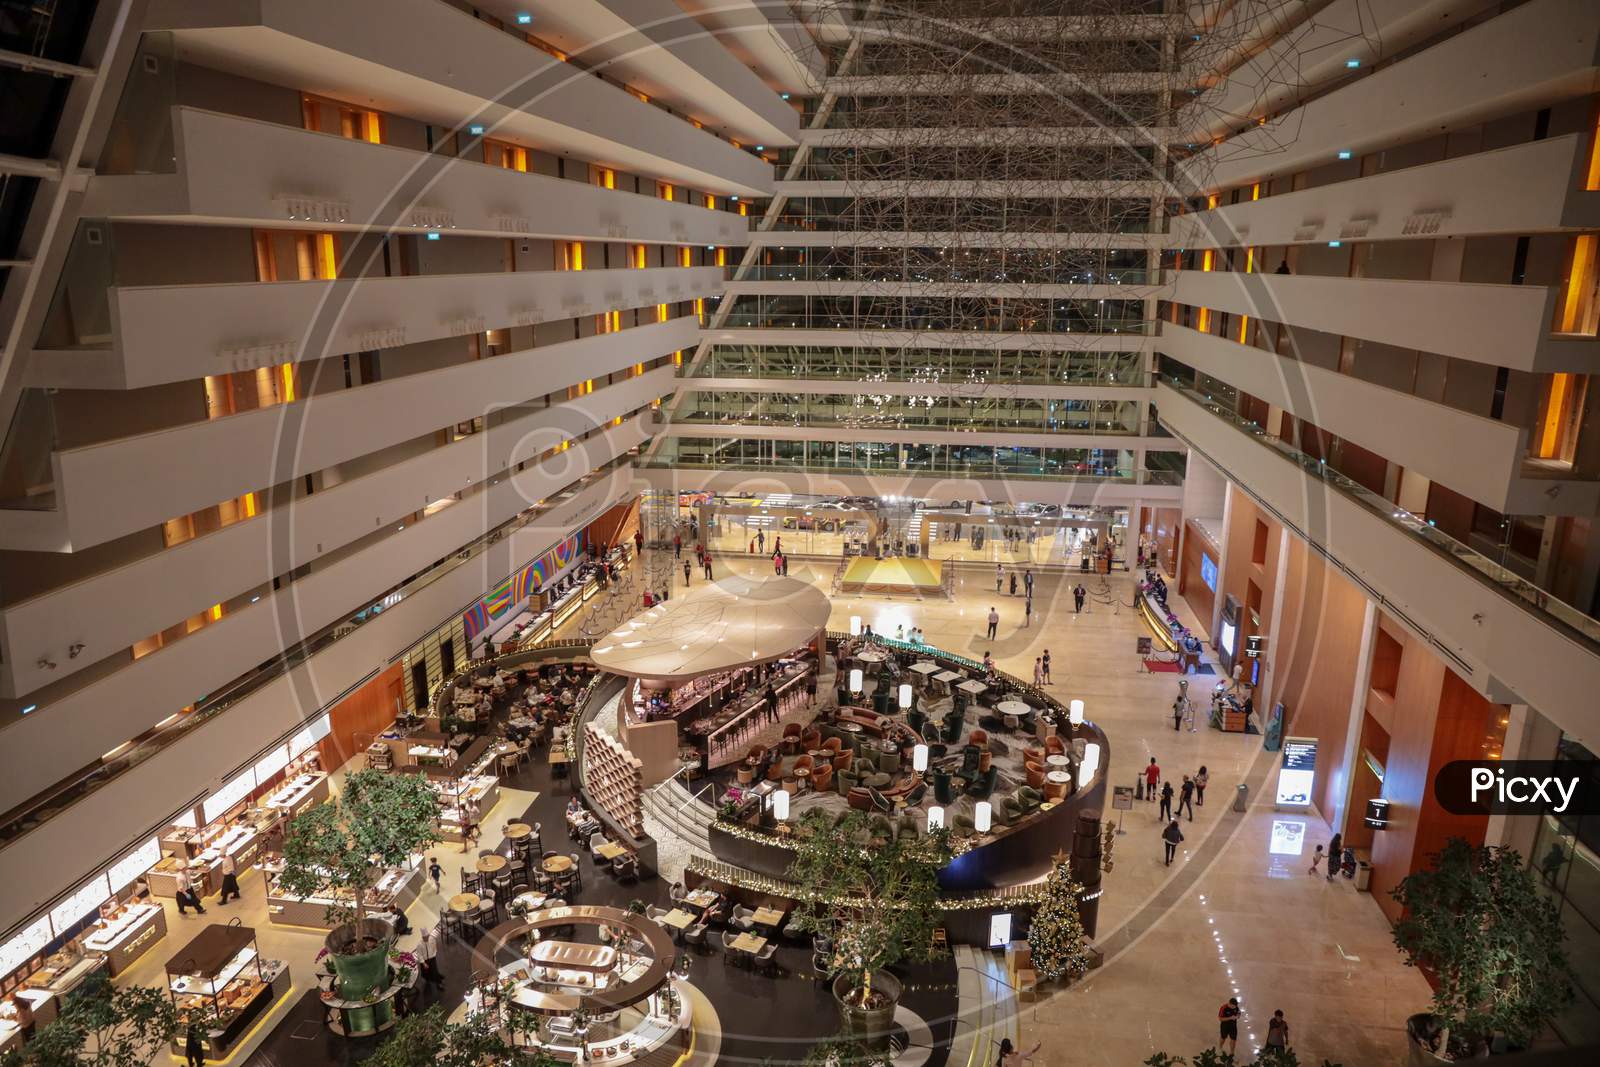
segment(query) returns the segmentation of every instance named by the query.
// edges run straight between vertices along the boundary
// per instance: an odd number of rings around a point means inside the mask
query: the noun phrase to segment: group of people
[[[1187,812],[1189,822],[1194,820],[1194,805],[1203,806],[1205,789],[1209,780],[1208,768],[1202,764],[1194,775],[1183,774],[1181,788],[1175,791],[1171,780],[1163,781],[1161,769],[1155,757],[1151,757],[1136,782],[1136,795],[1147,801],[1159,799],[1159,819],[1167,824],[1161,833],[1165,856],[1165,864],[1170,866],[1175,856],[1176,847],[1185,840],[1179,824],[1179,816]]]

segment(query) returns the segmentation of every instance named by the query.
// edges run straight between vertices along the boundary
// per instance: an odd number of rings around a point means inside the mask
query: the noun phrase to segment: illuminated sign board
[[[1277,787],[1276,804],[1281,807],[1299,807],[1306,808],[1310,807],[1319,740],[1315,738],[1299,737],[1285,737],[1283,741],[1281,768]]]

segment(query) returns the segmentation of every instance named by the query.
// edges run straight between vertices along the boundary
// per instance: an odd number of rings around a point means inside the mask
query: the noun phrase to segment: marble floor
[[[1037,571],[1033,625],[1022,626],[1022,598],[995,594],[992,569],[972,565],[956,571],[953,601],[835,596],[831,628],[846,631],[850,615],[859,615],[879,633],[919,625],[927,643],[977,659],[991,650],[1002,670],[1030,679],[1035,658],[1050,649],[1054,696],[1086,700],[1087,714],[1109,734],[1111,775],[1128,785],[1153,756],[1175,787],[1204,764],[1210,773],[1207,797],[1181,825],[1186,837],[1171,868],[1164,865],[1155,803],[1140,803],[1123,815],[1104,886],[1096,942],[1105,951],[1105,965],[1075,986],[1023,1005],[1024,1046],[1045,1042],[1038,1061],[1054,1067],[1132,1067],[1157,1050],[1188,1057],[1217,1041],[1216,1008],[1231,995],[1241,999],[1240,1053],[1255,1050],[1274,1009],[1283,1009],[1303,1063],[1330,1059],[1347,1067],[1383,1067],[1404,1062],[1404,1018],[1427,1004],[1431,995],[1421,974],[1403,965],[1377,904],[1342,878],[1333,884],[1307,873],[1312,850],[1332,834],[1317,812],[1279,813],[1262,801],[1276,785],[1275,753],[1264,752],[1258,736],[1220,733],[1203,725],[1174,731],[1169,712],[1179,676],[1145,672],[1135,646],[1145,627],[1133,605],[1134,577]],[[769,564],[733,553],[717,559],[716,572],[764,573]],[[829,588],[833,567],[797,559],[790,572]],[[1242,815],[1231,810],[1238,784],[1250,786],[1251,803]],[[1089,591],[1083,612],[1074,612],[1070,589],[1081,580]],[[996,641],[983,638],[990,606],[1002,616]],[[1192,677],[1190,694],[1204,704],[1212,678]],[[1180,598],[1173,597],[1180,615],[1193,622]]]

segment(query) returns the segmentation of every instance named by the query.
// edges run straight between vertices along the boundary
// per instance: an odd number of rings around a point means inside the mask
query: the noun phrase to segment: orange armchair
[[[1065,743],[1059,735],[1055,734],[1049,734],[1045,740],[1046,750],[1047,754],[1058,755],[1064,755],[1066,751]]]
[[[820,747],[821,741],[821,735],[820,730],[814,728],[804,732],[801,737],[800,742],[800,747],[807,751]]]
[[[777,783],[781,783],[784,777],[783,760],[774,760],[770,767],[765,780]]]
[[[832,759],[832,767],[835,772],[842,772],[850,769],[855,752],[851,749],[844,749]]]
[[[831,764],[824,763],[814,769],[811,776],[812,787],[818,791],[829,791],[832,787],[833,768]]]
[[[843,743],[841,739],[837,737],[829,737],[824,741],[820,747],[837,755],[842,749]]]
[[[988,740],[987,731],[980,729],[973,729],[969,735],[969,743],[977,746],[981,749],[986,749]]]
[[[814,764],[814,760],[812,756],[808,754],[802,754],[796,758],[790,773],[803,768],[810,772],[813,768]]]
[[[1027,785],[1036,789],[1042,789],[1046,783],[1046,773],[1044,765],[1031,761],[1025,762],[1026,781]]]

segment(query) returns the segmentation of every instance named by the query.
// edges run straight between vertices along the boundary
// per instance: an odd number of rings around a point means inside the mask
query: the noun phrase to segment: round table
[[[507,823],[504,830],[505,837],[509,839],[515,840],[527,837],[531,834],[532,829],[530,825],[518,822]]]
[[[476,868],[481,873],[491,874],[501,871],[506,867],[508,862],[505,856],[495,854],[487,855],[477,859]]]
[[[464,914],[470,914],[475,912],[481,903],[480,897],[473,893],[461,893],[452,897],[449,902],[450,910],[456,912]]]
[[[1056,768],[1067,768],[1070,764],[1070,760],[1065,755],[1057,754],[1051,754],[1046,757],[1046,764],[1051,767]]]
[[[1072,778],[1068,772],[1059,770],[1053,770],[1046,773],[1046,781],[1057,784],[1069,784]]]
[[[851,733],[858,733],[862,732],[863,728],[861,724],[856,722],[846,722],[841,724],[841,729]]]
[[[545,894],[534,892],[528,892],[515,896],[511,902],[511,908],[516,911],[524,912],[536,910],[542,907],[548,898]]]
[[[557,874],[563,873],[571,869],[573,865],[571,857],[566,855],[559,855],[543,860],[542,868],[546,873]]]
[[[1004,714],[1008,714],[1020,717],[1030,713],[1034,710],[1031,705],[1019,700],[1004,700],[996,703],[996,710]]]

